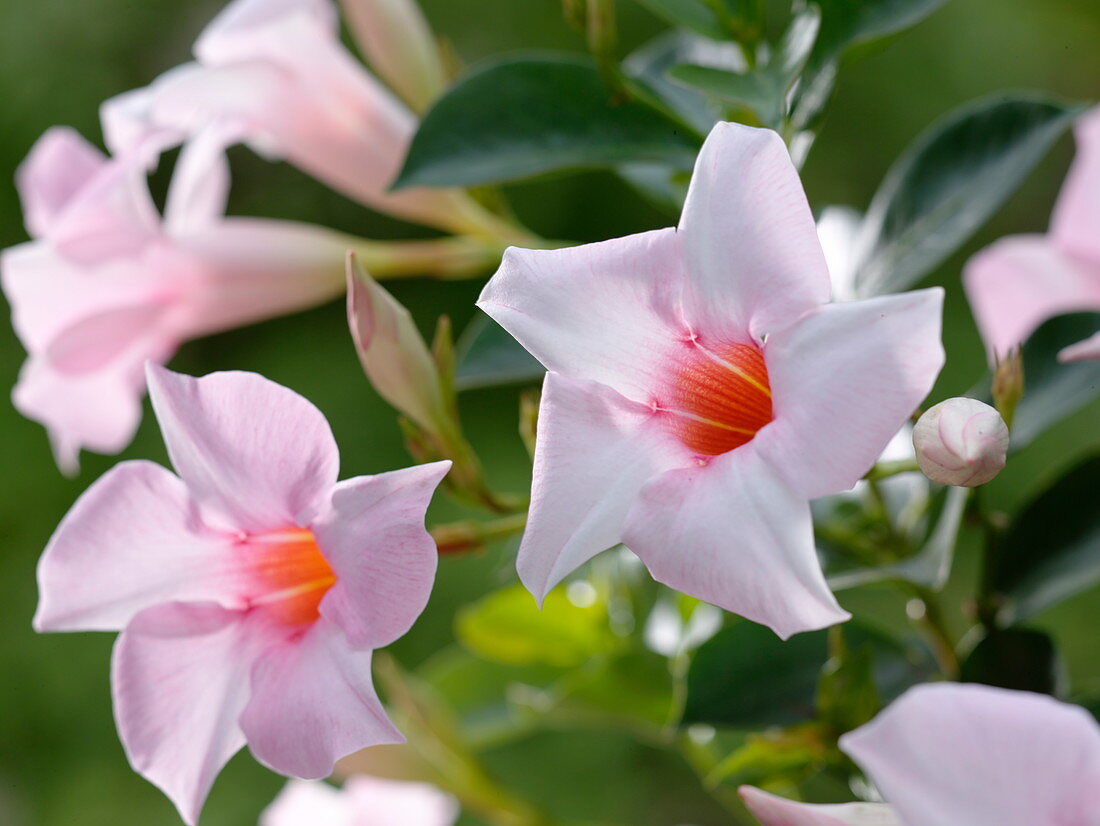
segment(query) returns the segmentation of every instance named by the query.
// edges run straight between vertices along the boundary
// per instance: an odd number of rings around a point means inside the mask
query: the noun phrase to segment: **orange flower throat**
[[[728,452],[750,441],[758,431],[773,419],[771,392],[766,364],[761,350],[753,344],[730,344],[707,348],[697,342],[691,342],[687,353],[678,363],[672,378],[671,390],[659,408],[668,414],[674,432],[688,448],[702,455],[713,456]]]
[[[318,620],[320,601],[337,579],[333,570],[321,552],[311,531],[303,528],[292,527],[281,531],[248,537],[245,541],[250,558],[250,568],[258,594],[250,600],[251,607],[262,607],[280,622],[289,625],[305,625]]]

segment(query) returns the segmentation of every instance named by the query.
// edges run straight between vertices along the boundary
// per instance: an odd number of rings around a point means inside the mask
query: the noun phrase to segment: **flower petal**
[[[70,201],[97,173],[107,162],[103,154],[73,129],[66,127],[53,127],[45,132],[34,145],[27,157],[16,170],[16,184],[23,206],[24,218],[28,233],[36,238],[46,234]]]
[[[210,126],[186,142],[178,157],[169,187],[164,214],[164,223],[169,232],[176,235],[195,229],[215,224],[224,216],[230,185],[230,174],[225,148],[238,141],[238,128]]]
[[[689,454],[664,432],[660,421],[650,408],[633,402],[597,382],[579,381],[551,373],[546,376],[541,403],[528,525],[519,550],[517,566],[522,582],[540,602],[566,575],[603,550],[622,542],[622,527],[628,511],[640,488],[657,473],[690,462]]]
[[[1067,347],[1060,351],[1058,355],[1058,361],[1065,363],[1100,359],[1100,332],[1090,337]]]
[[[322,781],[306,781],[291,778],[285,785],[273,802],[261,812],[259,826],[358,826],[356,815],[346,795],[333,786]]]
[[[150,363],[147,373],[151,399],[174,467],[197,500],[216,509],[238,529],[263,531],[293,525],[307,525],[322,509],[337,478],[339,457],[335,441],[324,415],[303,397],[254,373],[224,372],[193,379]]]
[[[804,313],[829,299],[831,289],[829,274],[806,196],[784,142],[774,131],[721,122],[713,128],[698,157],[680,223],[688,276],[684,293],[685,314],[690,322],[715,333],[734,338],[749,332],[758,340],[775,329],[788,325]]]
[[[1100,108],[1094,108],[1078,120],[1075,128],[1076,154],[1052,214],[1050,231],[1056,244],[1067,250],[1100,263]]]
[[[763,826],[903,826],[889,806],[881,803],[809,804],[792,801],[773,795],[751,786],[741,786],[739,792],[747,807]]]
[[[405,742],[401,734],[393,727],[375,693],[371,678],[371,651],[351,649],[338,627],[322,617],[300,638],[274,646],[256,663],[252,673],[252,696],[239,722],[255,758],[279,773],[313,780],[330,774],[336,760],[367,746]]]
[[[396,824],[408,824],[412,826],[451,826],[459,816],[458,802],[450,795],[427,783],[400,781],[364,775],[354,775],[347,780],[344,789],[354,811],[359,814],[361,826],[392,826]]]
[[[317,543],[336,574],[337,581],[321,601],[320,612],[339,626],[354,648],[381,648],[404,636],[426,605],[433,585],[438,555],[436,544],[424,526],[425,513],[436,488],[452,464],[444,461],[341,482],[333,491],[331,505],[312,526]]]
[[[1046,319],[1062,313],[1100,309],[1100,262],[1077,257],[1060,249],[1043,236],[1025,235],[1003,238],[978,253],[968,261],[964,273],[964,284],[973,313],[992,360],[1003,356],[1012,348],[1021,344]]]
[[[903,294],[828,305],[814,311],[796,324],[772,335],[765,345],[775,420],[756,435],[757,449],[792,489],[808,499],[850,489],[866,473],[901,426],[930,391],[945,358],[940,340],[942,289],[937,288]]]
[[[655,579],[673,588],[772,628],[781,637],[825,627],[848,619],[827,586],[816,555],[808,501],[788,488],[758,453],[753,442],[713,459],[708,466],[670,471],[650,481],[641,491],[628,514],[622,540],[646,565]]]
[[[683,280],[679,240],[674,229],[664,229],[576,247],[554,250],[508,249],[500,268],[482,291],[477,305],[501,325],[550,370],[571,378],[596,380],[637,401],[646,402],[654,387],[662,383],[665,352],[675,340],[688,334],[674,307]]]
[[[143,460],[117,464],[83,493],[59,525],[38,564],[40,600],[33,624],[38,631],[119,630],[144,608],[173,600],[218,602],[230,608],[241,603],[230,551],[231,539],[205,526],[182,481],[163,467]]]
[[[977,823],[994,823],[998,826],[1036,826],[1040,824],[1093,824],[1100,809],[1100,727],[1085,710],[1042,695],[977,685],[927,684],[911,689],[868,724],[841,738],[840,747],[859,763],[906,823],[945,826],[973,826]]]
[[[194,825],[216,775],[245,741],[236,721],[249,697],[248,672],[260,637],[244,615],[207,603],[168,603],[148,609],[137,615],[117,640],[112,661],[112,683],[116,721],[125,750],[133,768],[163,790],[175,804],[185,822]]]

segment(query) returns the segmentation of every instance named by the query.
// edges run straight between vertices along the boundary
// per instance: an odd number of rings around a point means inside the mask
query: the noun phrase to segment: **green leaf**
[[[661,726],[668,724],[674,700],[672,675],[665,658],[645,649],[634,648],[592,664],[590,668],[579,669],[564,677],[559,687],[560,695],[555,710],[560,714],[584,714],[590,716],[594,713]]]
[[[1033,500],[1015,518],[996,554],[992,580],[993,588],[1008,599],[1007,613],[1014,618],[1028,617],[1066,598],[1100,582],[1100,510],[1097,506],[1097,493],[1100,489],[1100,456],[1093,456],[1071,470]]]
[[[1035,96],[998,96],[971,103],[931,126],[914,141],[889,170],[870,205],[857,243],[861,253],[855,281],[857,293],[864,297],[908,289],[952,253],[997,210],[1083,109],[1078,106],[1070,106]]]
[[[490,661],[510,665],[549,665],[561,668],[574,668],[594,656],[612,650],[618,641],[609,631],[606,604],[600,600],[584,607],[575,604],[567,597],[565,588],[557,588],[548,594],[540,610],[532,596],[520,585],[516,584],[495,592],[461,610],[456,619],[456,636],[468,650]]]
[[[813,717],[821,671],[829,658],[827,630],[799,634],[784,642],[767,628],[747,621],[739,621],[721,631],[698,649],[691,664],[688,675],[688,691],[682,724],[704,723],[752,730],[804,721]],[[854,648],[869,644],[874,652],[875,683],[883,700],[887,701],[931,673],[927,654],[908,649],[877,631],[850,622],[842,629],[848,644]]]
[[[1038,328],[1023,346],[1025,392],[1016,410],[1013,423],[1011,449],[1016,450],[1023,448],[1052,426],[1080,409],[1100,396],[1100,361],[1087,361],[1065,364],[1057,362],[1057,354],[1062,348],[1087,338],[1100,330],[1100,313],[1074,313],[1050,319]]]
[[[712,8],[701,0],[637,0],[640,4],[675,26],[683,26],[714,40],[727,40],[731,33],[724,27]]]
[[[540,382],[546,372],[545,368],[506,331],[488,316],[478,315],[466,328],[456,345],[456,357],[458,364],[455,379],[456,389],[463,390],[509,384]]]
[[[795,17],[778,45],[772,58],[763,66],[753,72],[733,71],[723,68],[688,63],[671,67],[667,73],[671,79],[725,101],[749,108],[762,124],[774,128],[780,128],[786,111],[787,94],[802,71],[817,33],[820,17],[815,6]]]
[[[1062,670],[1053,641],[1047,634],[1033,629],[1015,627],[995,631],[978,642],[960,666],[960,682],[973,682],[1010,689],[1029,691],[1054,695],[1059,694],[1062,682]]]
[[[690,169],[699,147],[698,135],[638,101],[615,102],[592,62],[568,56],[528,55],[494,60],[477,68],[455,85],[428,112],[414,138],[402,170],[393,188],[420,186],[440,187],[491,184],[567,170],[604,167],[632,161],[660,161]]]
[[[874,650],[871,645],[866,643],[854,648],[846,643],[840,628],[836,627],[830,634],[831,657],[822,669],[818,685],[816,702],[818,717],[838,734],[853,730],[869,721],[882,706],[874,677]]]
[[[822,10],[822,27],[810,60],[811,73],[815,73],[822,66],[839,58],[843,51],[852,46],[886,36],[915,24],[942,6],[947,0],[816,0]]]

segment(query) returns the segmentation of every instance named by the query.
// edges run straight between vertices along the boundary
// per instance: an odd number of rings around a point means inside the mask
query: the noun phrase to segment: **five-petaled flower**
[[[1052,215],[1048,235],[1022,235],[1003,238],[975,255],[967,264],[963,280],[971,306],[992,361],[1006,356],[1011,349],[1021,344],[1043,321],[1060,314],[1082,311],[1100,311],[1100,107],[1083,116],[1076,127],[1077,153]],[[1061,351],[1059,361],[1100,359],[1100,332]]]
[[[281,773],[308,779],[329,775],[335,760],[365,746],[403,741],[381,707],[371,681],[371,651],[402,637],[425,606],[437,568],[434,542],[424,528],[424,510],[450,463],[442,462],[338,482],[338,451],[324,415],[302,397],[255,374],[226,372],[195,379],[150,364],[148,380],[153,403],[177,476],[150,461],[122,462],[87,489],[58,527],[39,564],[40,601],[34,624],[39,631],[121,630],[113,653],[112,684],[118,730],[132,766],[165,791],[188,823],[193,823],[221,766],[246,743],[258,760]]]
[[[747,786],[741,789],[742,798],[764,826],[1050,826],[1095,826],[1100,823],[1100,727],[1086,710],[1041,695],[977,685],[929,684],[911,689],[870,723],[840,738],[840,747],[863,769],[889,803],[815,804],[796,803]]]
[[[72,130],[54,127],[42,136],[16,174],[28,230],[34,240],[4,250],[0,263],[4,293],[12,307],[14,327],[29,354],[14,392],[14,404],[23,414],[46,425],[59,466],[74,473],[81,448],[113,454],[127,446],[139,424],[145,387],[144,361],[167,361],[183,341],[311,306],[337,296],[343,287],[343,260],[349,237],[319,226],[287,221],[223,216],[230,178],[222,151],[225,136],[212,129],[198,136],[183,150],[175,168],[162,220],[150,195],[142,166],[133,157],[107,158]]]
[[[772,131],[720,123],[710,134],[697,161],[680,226],[553,252],[511,249],[478,304],[548,367],[539,420],[529,527],[519,550],[518,569],[525,584],[538,598],[593,555],[622,541],[645,562],[655,579],[771,627],[783,636],[847,619],[828,588],[815,554],[808,500],[853,487],[928,392],[944,360],[940,336],[941,289],[829,305],[830,278],[804,192],[781,138]]]
[[[321,781],[291,780],[261,815],[260,826],[452,826],[459,814],[458,803],[453,797],[427,783],[393,780],[364,775],[356,775],[348,778],[341,791]]]

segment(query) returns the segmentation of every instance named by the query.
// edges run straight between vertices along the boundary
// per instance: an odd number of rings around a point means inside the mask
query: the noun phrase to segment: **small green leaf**
[[[869,206],[858,243],[860,253],[855,282],[857,293],[863,297],[906,290],[935,268],[995,212],[1082,111],[1080,106],[1071,106],[1034,96],[998,96],[971,103],[936,123],[919,136],[891,167]]]
[[[704,66],[687,64],[670,68],[668,74],[671,79],[733,104],[741,105],[751,110],[764,124],[775,125],[782,116],[783,92],[771,76],[763,72],[739,73]]]
[[[394,188],[413,186],[447,187],[491,184],[567,170],[604,167],[635,161],[660,161],[690,169],[700,144],[698,136],[646,105],[636,101],[616,102],[591,62],[569,56],[533,55],[496,59],[474,70],[437,101],[421,123]]]
[[[540,382],[546,372],[545,368],[505,330],[487,316],[479,315],[471,321],[456,344],[456,357],[458,365],[455,377],[456,388],[462,390],[511,384]]]
[[[799,634],[784,642],[766,627],[740,620],[724,629],[699,648],[694,657],[688,673],[688,693],[682,724],[706,723],[752,730],[812,719],[814,713],[821,670],[829,658],[827,630]],[[842,630],[848,643],[853,649],[869,643],[875,654],[875,683],[883,700],[887,701],[931,672],[927,654],[909,650],[880,632],[848,622]]]
[[[608,629],[606,604],[599,600],[586,607],[578,606],[568,599],[564,588],[558,588],[547,595],[541,610],[526,589],[517,584],[498,591],[463,609],[456,618],[456,636],[467,649],[489,661],[510,665],[530,665],[543,664],[563,668],[577,667],[594,655],[605,653],[614,648],[617,642]]]
[[[1100,489],[1100,456],[1093,456],[1072,469],[1026,506],[1012,523],[996,555],[992,582],[994,589],[1008,599],[1007,612],[1012,617],[1025,618],[1100,582],[1100,510],[1097,506],[1097,493]]]
[[[1024,368],[1024,395],[1017,407],[1013,422],[1011,450],[1023,448],[1052,426],[1085,406],[1100,396],[1100,361],[1087,361],[1065,364],[1057,362],[1057,354],[1062,348],[1087,338],[1100,330],[1100,313],[1074,313],[1050,319],[1038,328],[1023,346]]]
[[[820,727],[815,724],[803,724],[785,729],[749,735],[743,745],[732,752],[716,766],[706,779],[711,783],[721,783],[735,787],[745,784],[764,787],[772,787],[778,784],[800,785],[802,781],[825,761],[830,751]]]
[[[558,688],[560,694],[557,711],[567,713],[576,711],[606,715],[645,722],[657,726],[668,724],[673,704],[673,682],[667,659],[644,649],[636,648],[593,664],[589,668],[577,670],[564,677]]]
[[[640,4],[675,26],[682,26],[714,40],[728,40],[731,34],[722,24],[712,8],[702,0],[637,0]]]
[[[973,682],[1004,688],[1056,695],[1060,693],[1062,678],[1061,667],[1053,641],[1047,634],[1036,630],[1017,627],[995,631],[978,642],[961,665],[959,678],[961,682]]]

